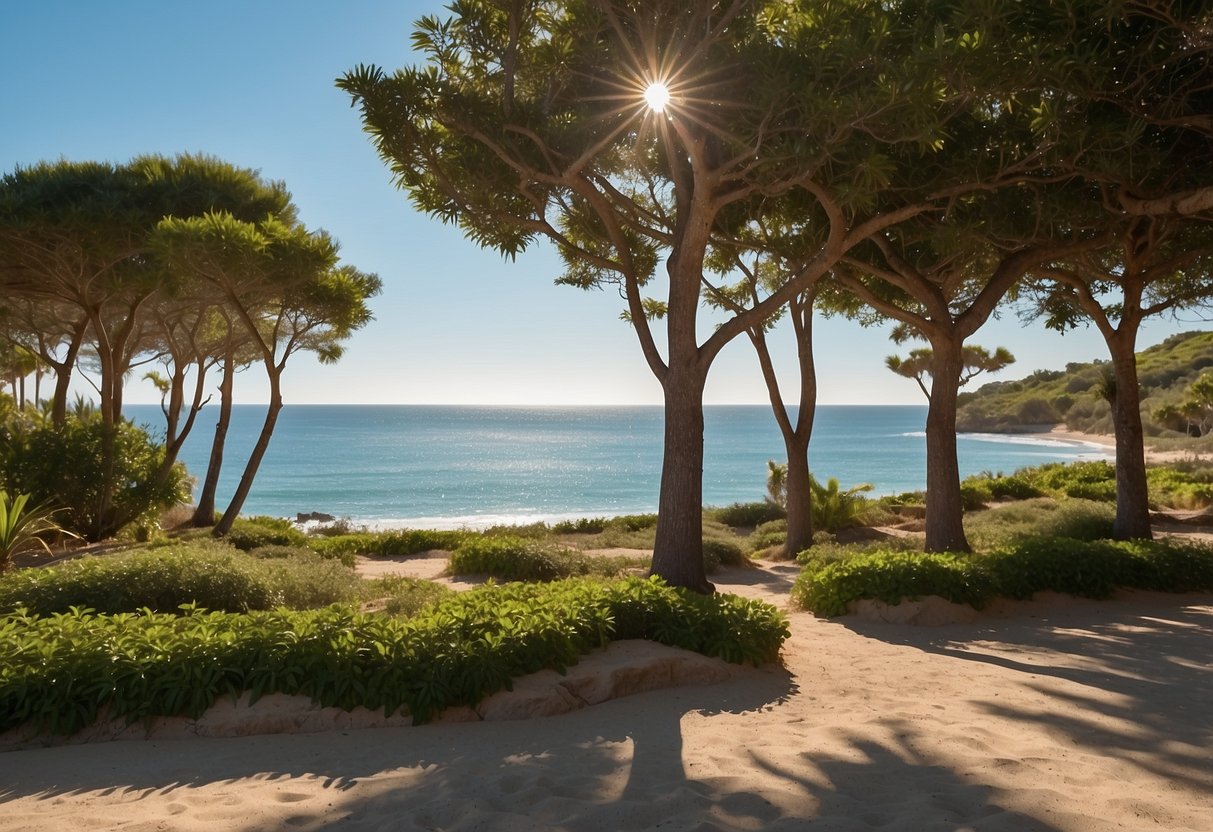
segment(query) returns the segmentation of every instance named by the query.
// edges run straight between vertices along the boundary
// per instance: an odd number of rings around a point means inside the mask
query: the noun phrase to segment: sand
[[[1175,596],[1135,593],[1106,603],[1059,598],[1008,606],[966,622],[921,627],[852,616],[826,621],[795,611],[782,665],[740,670],[717,682],[638,693],[552,717],[216,738],[127,740],[0,753],[0,830],[381,830],[661,829],[666,830],[1072,830],[1213,829],[1213,596]],[[785,604],[795,567],[768,564],[759,569],[731,570],[715,578],[721,589]],[[395,564],[401,572],[436,566],[420,560]]]

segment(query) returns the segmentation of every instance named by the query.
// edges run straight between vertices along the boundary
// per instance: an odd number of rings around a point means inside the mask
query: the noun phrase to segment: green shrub
[[[308,545],[319,553],[331,556],[358,555],[373,557],[405,557],[433,550],[454,550],[471,534],[461,531],[447,531],[403,529],[380,532],[363,532],[309,540]]]
[[[1044,496],[1044,492],[1032,484],[1021,472],[1013,475],[1007,475],[984,472],[981,474],[968,477],[962,482],[962,492],[966,487],[980,489],[983,503],[995,500],[1024,500]]]
[[[1047,590],[1088,597],[1106,597],[1119,587],[1175,592],[1213,590],[1213,548],[1167,541],[1080,541],[1049,537],[1019,539],[1001,550],[985,556],[878,551],[830,562],[808,561],[791,594],[797,604],[820,615],[831,616],[844,613],[851,602],[867,598],[893,604],[927,595],[936,595],[980,608],[992,597],[1026,598]]]
[[[269,546],[280,546],[303,547],[308,546],[308,537],[288,520],[260,516],[248,518],[238,518],[225,538],[226,542],[238,549],[248,551]]]
[[[810,505],[813,528],[833,533],[859,524],[869,505],[869,501],[861,493],[873,490],[872,484],[859,484],[842,492],[837,478],[829,478],[826,485],[822,486],[816,478],[810,475],[811,501]]]
[[[44,568],[22,570],[0,577],[0,611],[10,611],[22,606],[38,616],[64,612],[75,606],[109,614],[136,611],[142,609],[171,613],[184,605],[236,612],[272,608],[283,605],[298,608],[314,607],[359,598],[359,579],[340,563],[315,556],[263,561],[218,543],[196,543],[85,557]]]
[[[731,596],[701,596],[652,581],[631,579],[613,583],[587,579],[547,585],[490,586],[453,596],[410,619],[359,613],[341,606],[310,612],[273,611],[240,615],[187,611],[186,615],[138,614],[99,616],[79,610],[42,619],[25,613],[0,617],[0,639],[7,647],[0,665],[0,731],[27,724],[37,731],[70,734],[97,719],[103,708],[111,717],[133,721],[159,715],[199,716],[220,697],[249,691],[254,699],[273,692],[309,696],[317,705],[351,709],[357,705],[391,714],[403,707],[420,723],[446,707],[472,704],[510,684],[510,679],[548,667],[562,670],[584,653],[615,638],[647,638],[736,662],[772,662],[788,633],[786,617],[770,605]]]
[[[1213,505],[1213,469],[1203,466],[1150,467],[1147,472],[1150,501],[1153,506],[1186,509],[1202,509]]]
[[[786,544],[787,532],[787,520],[773,520],[762,524],[755,528],[747,541],[751,552],[759,552],[775,547],[781,547]]]
[[[452,553],[448,567],[452,575],[484,575],[506,581],[550,581],[568,577],[595,575],[608,577],[617,575],[641,562],[633,558],[591,556],[574,549],[520,537],[488,536],[468,539]]]
[[[1068,498],[1035,498],[1001,506],[993,510],[965,516],[965,532],[975,549],[986,551],[1006,544],[1018,538],[1036,536],[1053,536],[1081,540],[1097,540],[1111,537],[1115,509],[1108,503]]]
[[[747,563],[746,554],[738,542],[714,537],[703,539],[703,554],[706,572],[711,573],[716,571],[722,566],[738,566]]]
[[[964,481],[960,485],[962,507],[965,512],[977,511],[985,508],[987,503],[993,499],[993,495],[990,489],[983,483]]]
[[[11,418],[0,426],[0,485],[10,491],[29,494],[31,502],[55,509],[55,520],[65,529],[93,542],[112,537],[131,524],[157,526],[159,516],[166,510],[188,498],[188,474],[179,463],[160,474],[164,451],[144,430],[125,419],[108,428],[96,413],[70,417],[61,428],[48,422]]]
[[[761,502],[735,503],[725,507],[705,509],[704,517],[734,528],[752,528],[768,522],[780,520],[786,517],[786,512],[781,506],[769,501],[759,501]]]
[[[569,535],[599,534],[608,526],[609,518],[582,518],[557,522],[551,526],[551,531],[556,534]]]
[[[636,514],[634,515],[622,515],[611,518],[607,523],[607,527],[632,532],[655,528],[658,519],[656,514]]]

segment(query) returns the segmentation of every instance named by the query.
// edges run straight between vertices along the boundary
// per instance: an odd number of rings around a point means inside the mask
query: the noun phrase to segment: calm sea
[[[285,407],[243,513],[282,516],[317,511],[377,525],[444,528],[656,511],[661,459],[662,411],[660,407],[522,407],[289,405]],[[836,476],[844,487],[872,482],[876,495],[923,489],[925,483],[924,406],[822,406],[818,410],[810,454],[811,467],[820,480]],[[782,440],[767,406],[711,406],[706,409],[704,493],[708,506],[763,499],[768,459],[782,460]],[[1011,470],[1039,463],[1104,457],[1097,446],[1032,437],[962,434],[958,439],[962,474]],[[232,493],[265,411],[261,406],[235,406],[220,494],[220,510]],[[204,408],[180,458],[195,477],[204,475],[217,407]],[[130,406],[127,413],[137,421],[162,430],[162,417],[157,406]]]

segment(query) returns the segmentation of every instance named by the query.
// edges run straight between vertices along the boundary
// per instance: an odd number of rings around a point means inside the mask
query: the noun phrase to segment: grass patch
[[[894,604],[932,594],[980,609],[993,597],[1026,598],[1045,590],[1101,599],[1120,587],[1176,592],[1213,590],[1213,548],[1169,541],[1083,541],[1050,537],[1021,538],[988,555],[968,555],[876,550],[832,560],[808,560],[791,593],[794,603],[823,617],[844,614],[851,601],[872,599]]]
[[[509,684],[511,679],[547,667],[561,669],[589,650],[620,638],[647,638],[733,661],[758,663],[774,660],[788,633],[786,618],[772,606],[731,596],[701,596],[637,578],[610,583],[591,579],[540,585],[491,586],[456,595],[409,620],[362,613],[338,606],[318,611],[278,611],[244,614],[191,611],[181,616],[147,613],[102,616],[78,611],[46,617],[23,614],[0,616],[0,637],[7,649],[0,666],[0,731],[26,724],[41,732],[72,734],[91,722],[105,709],[109,716],[133,721],[159,715],[199,716],[220,697],[250,691],[254,698],[274,692],[307,696],[320,706],[363,707],[391,714],[404,707],[420,722],[446,707],[472,704]]]

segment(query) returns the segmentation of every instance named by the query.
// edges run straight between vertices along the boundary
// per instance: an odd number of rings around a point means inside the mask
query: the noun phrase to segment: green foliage
[[[786,542],[787,532],[787,524],[786,520],[772,520],[757,526],[747,540],[751,552],[756,553],[777,547],[782,548]]]
[[[231,529],[224,538],[232,546],[243,551],[249,551],[269,546],[280,546],[303,547],[308,545],[308,537],[288,520],[262,516],[237,518],[234,522]]]
[[[967,480],[962,482],[960,487],[962,508],[967,512],[982,510],[993,498],[991,490],[983,483]]]
[[[868,501],[862,494],[873,489],[871,484],[860,484],[842,492],[837,478],[829,478],[826,486],[822,486],[816,478],[810,475],[811,509],[813,528],[833,533],[858,524],[868,506]]]
[[[832,561],[808,560],[791,593],[796,604],[824,617],[844,614],[852,601],[871,598],[893,605],[927,595],[938,595],[950,601],[980,608],[994,597],[1027,598],[1043,590],[1096,598],[1107,597],[1118,587],[1177,592],[1213,590],[1213,548],[1169,541],[1082,541],[1056,537],[1022,538],[988,555],[969,555],[876,551]]]
[[[551,529],[554,534],[568,535],[577,534],[599,534],[607,527],[610,518],[577,518],[579,519],[562,521],[552,524]]]
[[[1151,505],[1183,509],[1200,509],[1213,506],[1213,466],[1199,463],[1192,463],[1185,465],[1151,467],[1147,471],[1147,479]]]
[[[469,536],[468,532],[402,529],[379,532],[364,532],[309,539],[308,546],[320,553],[331,556],[361,555],[371,557],[405,557],[433,550],[455,550]]]
[[[1071,498],[1036,498],[1004,505],[992,510],[965,516],[965,534],[975,549],[987,552],[1018,539],[1035,536],[1052,536],[1080,540],[1097,540],[1111,538],[1115,511],[1110,503]]]
[[[169,614],[190,603],[210,609],[240,612],[278,607],[311,608],[359,598],[359,581],[353,572],[338,562],[315,555],[262,560],[217,543],[191,543],[105,555],[88,556],[44,568],[19,570],[0,577],[0,610],[11,611],[22,606],[37,616],[65,612],[74,607],[92,609],[100,613],[113,614],[146,609]]]
[[[652,581],[633,579],[612,583],[581,579],[546,585],[491,586],[455,595],[408,620],[336,607],[310,612],[273,611],[238,615],[189,609],[181,617],[143,612],[102,617],[80,609],[42,618],[24,612],[0,618],[0,639],[7,647],[0,665],[0,731],[27,724],[37,731],[71,735],[102,713],[132,722],[155,715],[200,715],[220,697],[249,691],[254,699],[269,693],[302,694],[321,706],[365,707],[391,714],[404,707],[420,723],[450,705],[473,705],[485,696],[510,685],[510,679],[547,667],[563,669],[584,653],[615,638],[647,638],[736,662],[760,663],[774,660],[788,633],[786,617],[769,605],[731,596],[701,596]]]
[[[1000,473],[983,472],[966,478],[962,482],[962,497],[966,487],[972,488],[975,492],[983,496],[982,502],[988,502],[992,500],[1022,500],[1044,496],[1044,492],[1030,481],[1029,477],[1022,472],[1011,475],[1004,475]]]
[[[44,537],[52,535],[61,535],[66,533],[53,519],[54,512],[39,506],[28,506],[29,494],[17,494],[10,499],[6,491],[0,488],[0,575],[9,569],[14,555],[29,549],[40,548],[49,553],[50,549]]]
[[[761,502],[735,503],[725,507],[717,508],[712,508],[705,510],[705,519],[712,520],[734,528],[753,528],[765,523],[782,519],[786,517],[786,511],[779,505],[769,501]]]
[[[636,559],[617,557],[604,557],[587,555],[577,550],[551,543],[540,542],[529,538],[496,535],[469,538],[452,553],[449,563],[450,573],[456,575],[486,575],[503,581],[550,581],[568,577],[592,575],[613,577],[640,563]]]
[[[82,414],[68,419],[60,428],[40,420],[11,419],[0,428],[0,482],[15,491],[30,494],[33,501],[55,509],[57,520],[64,528],[92,542],[112,537],[129,524],[141,522],[154,523],[162,512],[188,497],[186,469],[179,464],[161,472],[164,451],[142,428],[124,420],[108,428],[97,414]]]

